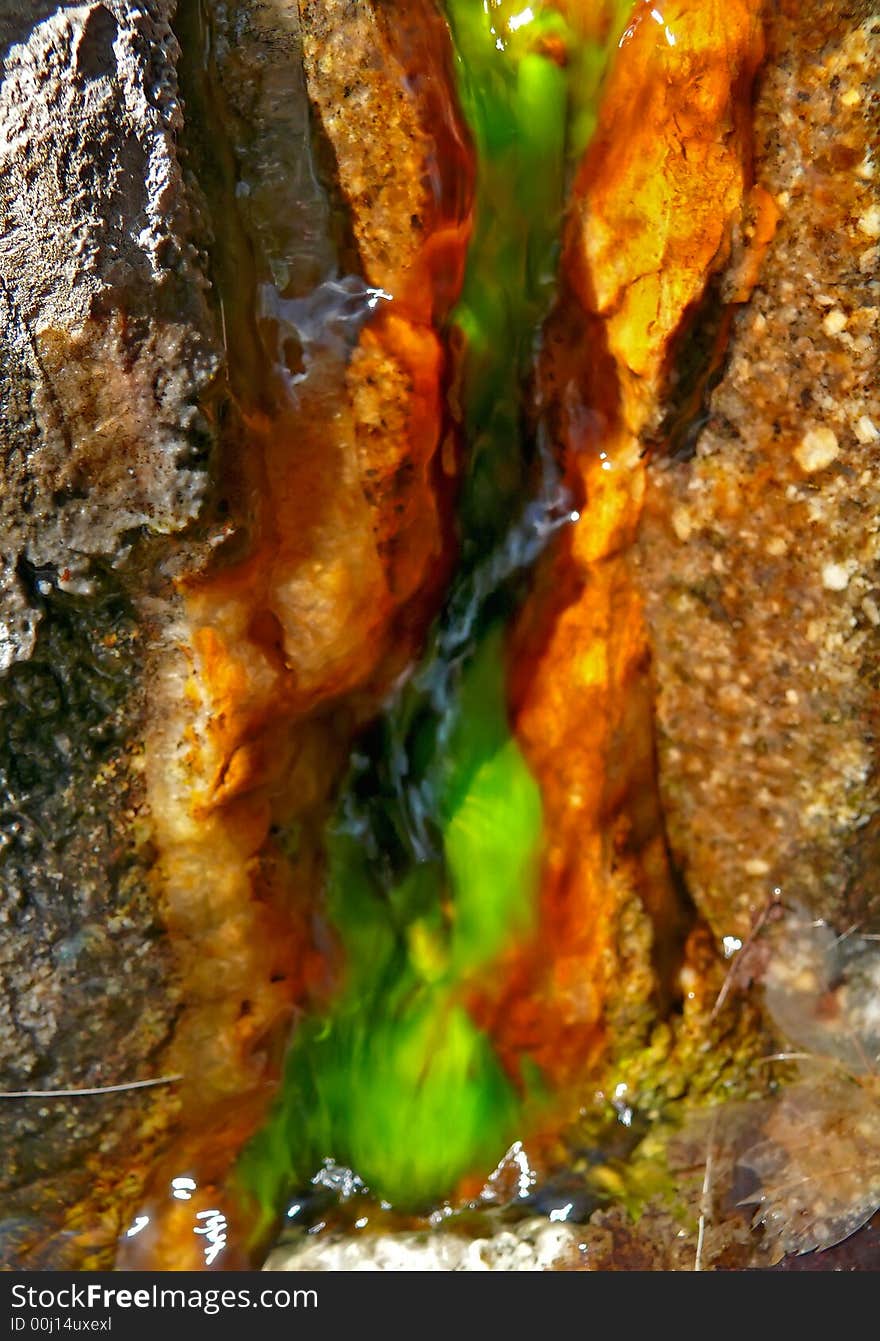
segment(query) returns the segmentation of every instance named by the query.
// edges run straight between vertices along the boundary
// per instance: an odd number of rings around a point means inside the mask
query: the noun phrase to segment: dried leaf
[[[863,1083],[830,1069],[820,1081],[797,1083],[783,1089],[769,1106],[761,1137],[741,1153],[739,1163],[759,1177],[759,1189],[747,1199],[759,1204],[752,1223],[763,1225],[768,1238],[785,1253],[801,1253],[836,1245],[866,1222],[880,1205],[880,1093],[875,1082]]]
[[[825,922],[809,920],[805,915],[790,911],[771,928],[772,951],[765,970],[763,982],[767,1009],[782,1033],[794,1044],[812,1054],[835,1059],[854,1075],[875,1074],[880,1062],[880,942],[853,932],[839,936]]]
[[[724,1218],[731,1201],[741,1207],[756,1207],[751,1224],[763,1227],[763,1245],[774,1259],[835,1246],[866,1223],[880,1205],[880,944],[875,938],[851,931],[839,936],[824,922],[810,919],[802,910],[786,910],[762,927],[760,958],[750,955],[749,974],[760,964],[759,976],[769,1014],[794,1051],[781,1054],[798,1062],[799,1078],[768,1100],[724,1105],[690,1118],[671,1153],[680,1168],[712,1167],[712,1202],[703,1209],[706,1216]]]

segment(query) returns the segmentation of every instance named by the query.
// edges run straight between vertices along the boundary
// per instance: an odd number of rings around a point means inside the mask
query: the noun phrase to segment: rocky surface
[[[205,1264],[191,1216],[221,1204],[237,1227],[223,1265],[244,1260],[252,1247],[230,1169],[272,1100],[292,1011],[328,989],[338,962],[321,911],[321,831],[356,723],[369,713],[420,637],[447,567],[438,457],[447,423],[442,397],[444,352],[434,324],[455,296],[469,222],[468,169],[454,173],[455,190],[431,169],[443,143],[460,139],[454,104],[435,107],[435,91],[447,89],[448,40],[432,8],[423,13],[437,40],[424,48],[380,6],[340,7],[327,43],[324,10],[279,0],[242,2],[180,11],[191,162],[213,231],[209,261],[222,317],[226,357],[217,476],[216,560],[196,574],[181,574],[151,678],[145,764],[162,915],[176,949],[185,998],[167,1065],[181,1074],[181,1123],[162,1160],[153,1169],[141,1208],[151,1228],[125,1247],[123,1260],[153,1265]],[[168,1202],[168,1183],[185,1167],[199,1183],[187,1207]],[[357,128],[378,122],[387,103],[395,104],[382,153]],[[443,254],[444,285],[435,284],[429,257]],[[343,70],[351,100],[336,106]]]
[[[416,645],[447,569],[444,470],[454,470],[437,322],[455,301],[469,232],[472,179],[453,101],[443,27],[428,0],[403,6],[258,0],[206,7],[161,0],[0,0],[0,541],[0,1090],[84,1089],[182,1073],[158,1090],[64,1098],[0,1098],[0,1260],[24,1266],[108,1265],[132,1213],[147,1208],[152,1226],[117,1259],[124,1265],[206,1265],[196,1214],[229,1214],[234,1233],[222,1266],[243,1265],[249,1252],[228,1170],[266,1108],[293,1005],[327,991],[335,960],[314,902],[321,883],[319,829],[354,730]],[[637,106],[624,85],[661,54],[667,76],[628,140],[646,149],[614,164],[615,121],[582,173],[566,256],[567,287],[539,384],[581,517],[548,558],[517,632],[516,727],[543,786],[549,836],[542,937],[515,960],[497,998],[478,1003],[502,1053],[529,1049],[561,1085],[578,1085],[611,1034],[651,1043],[631,1064],[627,1102],[729,1080],[743,1035],[713,1006],[724,970],[705,938],[677,974],[693,908],[735,945],[772,901],[785,899],[839,927],[876,918],[880,787],[876,774],[880,413],[876,385],[879,210],[873,160],[879,20],[868,1],[819,0],[807,28],[794,0],[766,8],[767,48],[751,138],[744,111],[760,44],[753,0],[727,6],[726,60],[670,0],[665,31],[646,8],[631,28],[620,115]],[[502,1229],[305,1236],[266,1264],[287,1269],[692,1269],[700,1193],[688,1183],[686,1224],[658,1205],[635,1228],[619,1206],[580,1226],[533,1220]],[[705,1266],[744,1265],[753,1245],[745,1219],[706,1227]],[[701,999],[702,1021],[656,1030],[657,1014],[678,994]],[[679,124],[677,88],[690,88],[699,70],[700,125]],[[658,245],[644,270],[613,239],[640,231]],[[657,183],[669,185],[663,233],[643,229]],[[169,1197],[169,1179],[195,1171],[189,1197]],[[656,710],[660,789],[655,790],[652,710]]]
[[[0,12],[0,432],[2,447],[0,619],[0,953],[0,1087],[3,1091],[81,1089],[155,1076],[177,1006],[173,970],[148,883],[151,854],[146,831],[139,740],[143,705],[141,673],[151,635],[132,605],[131,592],[146,582],[137,549],[150,548],[150,565],[162,556],[161,534],[182,530],[198,512],[205,488],[210,432],[196,404],[216,369],[217,356],[177,146],[181,121],[169,3],[16,4],[6,0]],[[151,1109],[154,1093],[58,1099],[22,1098],[0,1100],[0,1181],[4,1204],[0,1256],[57,1265],[67,1259],[64,1235],[28,1258],[29,1246],[57,1230],[58,1211],[88,1197],[92,1240],[106,1239],[98,1162],[116,1157]]]
[[[444,573],[445,525],[434,487],[443,428],[442,351],[432,323],[456,296],[469,224],[470,178],[448,82],[448,40],[431,5],[395,29],[379,6],[339,7],[328,42],[325,13],[280,0],[214,5],[108,2],[2,8],[0,334],[5,344],[2,620],[4,839],[2,1058],[6,1090],[90,1087],[172,1072],[182,1078],[156,1092],[63,1100],[10,1099],[1,1114],[11,1260],[107,1262],[148,1172],[164,1194],[180,1159],[212,1187],[223,1178],[269,1096],[293,998],[329,970],[312,946],[311,905],[318,883],[314,841],[289,835],[310,807],[322,814],[356,715],[340,711],[337,728],[308,723],[315,704],[364,685],[390,654],[398,666],[424,624],[423,604]],[[383,141],[357,131],[395,109]],[[343,74],[353,98],[337,108]]]
[[[174,72],[178,48],[169,24],[173,3],[99,3],[35,6],[4,4],[0,96],[0,337],[3,343],[1,402],[4,451],[2,607],[0,669],[33,651],[42,609],[27,587],[27,570],[48,567],[63,589],[88,592],[89,556],[118,559],[127,539],[140,527],[167,533],[185,526],[196,513],[204,490],[207,431],[196,404],[215,366],[202,275],[195,258],[176,142],[183,121]]]
[[[740,0],[723,11],[680,3],[665,7],[665,29],[646,6],[634,10],[604,88],[597,129],[575,179],[563,253],[560,302],[546,329],[538,396],[556,444],[573,502],[573,523],[546,554],[520,619],[514,677],[514,726],[543,794],[546,840],[540,931],[533,944],[529,991],[517,979],[514,1000],[505,1000],[498,1027],[513,1057],[520,1046],[537,1047],[543,1069],[566,1083],[595,1064],[596,1052],[642,1034],[675,995],[690,911],[669,865],[663,816],[656,787],[649,633],[631,557],[640,525],[646,482],[641,433],[662,414],[663,370],[687,312],[727,260],[747,181],[750,89],[762,52],[759,0]]]
[[[812,8],[808,26],[798,5],[777,6],[768,19],[769,52],[756,103],[753,172],[779,217],[750,302],[735,316],[722,376],[712,394],[690,458],[658,448],[651,463],[639,558],[653,653],[662,794],[670,841],[691,895],[719,934],[746,935],[753,920],[775,898],[789,899],[842,923],[877,917],[876,814],[878,808],[876,686],[880,657],[877,579],[880,550],[880,405],[877,388],[878,324],[877,243],[880,227],[873,149],[877,133],[876,72],[880,23],[873,6],[826,0]]]

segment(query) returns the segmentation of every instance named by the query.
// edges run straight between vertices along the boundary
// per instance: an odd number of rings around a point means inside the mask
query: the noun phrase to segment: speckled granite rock
[[[877,279],[880,203],[872,154],[879,122],[874,77],[880,52],[880,19],[873,4],[823,0],[805,17],[803,6],[787,2],[768,11],[769,52],[756,103],[755,175],[780,215],[753,297],[735,318],[725,365],[691,459],[669,458],[661,448],[652,461],[640,551],[643,588],[652,638],[662,794],[671,845],[692,897],[719,935],[745,936],[753,918],[777,896],[844,923],[880,914],[878,871],[877,678],[880,671],[880,528],[880,403],[877,384],[880,303]]]

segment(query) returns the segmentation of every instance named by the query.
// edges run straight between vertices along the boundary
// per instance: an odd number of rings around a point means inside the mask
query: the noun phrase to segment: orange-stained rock
[[[880,494],[877,261],[880,214],[873,158],[879,133],[875,77],[880,47],[874,8],[829,0],[806,7],[787,0],[767,14],[768,59],[755,101],[756,236],[766,239],[758,289],[734,321],[725,368],[706,404],[689,454],[676,456],[659,449],[651,464],[639,560],[654,653],[661,786],[671,846],[694,899],[717,934],[742,938],[774,899],[789,900],[844,930],[855,924],[874,931],[880,908],[878,845],[877,681],[880,662],[877,517]]]
[[[749,178],[751,151],[750,101],[752,81],[762,53],[761,0],[667,0],[661,6],[642,0],[626,30],[604,96],[599,127],[575,187],[579,203],[569,244],[569,273],[583,307],[603,317],[606,342],[616,362],[625,400],[654,395],[667,360],[670,344],[690,306],[700,299],[708,276],[728,259],[732,232]],[[627,402],[624,413],[634,433],[643,426]]]
[[[140,1214],[150,1216],[150,1231],[127,1242],[122,1260],[140,1265],[213,1266],[192,1216],[222,1206],[232,1226],[216,1267],[237,1262],[249,1235],[227,1180],[231,1164],[271,1099],[294,1004],[329,988],[334,957],[313,901],[320,886],[318,837],[354,728],[415,649],[448,566],[445,478],[438,461],[447,427],[442,389],[446,359],[435,327],[457,295],[470,225],[470,163],[450,95],[448,35],[432,6],[401,6],[399,24],[387,5],[278,5],[271,14],[249,1],[215,17],[218,59],[205,97],[225,108],[238,188],[213,205],[235,209],[234,221],[220,222],[216,264],[230,362],[219,490],[228,516],[217,525],[217,557],[200,571],[179,577],[173,621],[153,668],[152,713],[145,764],[157,857],[157,891],[179,959],[184,1005],[166,1066],[182,1075],[179,1128],[154,1168]],[[338,198],[303,180],[302,159],[316,132],[302,110],[310,104],[334,159]],[[198,1187],[185,1207],[167,1189],[174,1176],[191,1176]],[[289,235],[289,215],[303,213],[303,236]],[[274,173],[291,199],[265,191]]]
[[[638,5],[610,73],[595,137],[578,175],[564,258],[565,292],[547,333],[538,393],[556,433],[579,520],[544,561],[515,637],[513,704],[517,735],[541,784],[548,833],[541,922],[533,951],[520,956],[494,1019],[496,1031],[509,1057],[527,1049],[558,1084],[572,1081],[604,1044],[609,1020],[620,1045],[671,992],[686,919],[670,871],[655,779],[649,642],[632,560],[645,491],[645,451],[640,437],[655,421],[674,344],[710,278],[729,257],[749,182],[751,82],[762,51],[759,1],[726,5],[708,2]]]

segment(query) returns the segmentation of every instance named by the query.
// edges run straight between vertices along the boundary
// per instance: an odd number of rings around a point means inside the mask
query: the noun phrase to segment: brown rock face
[[[632,559],[646,488],[646,463],[640,437],[662,414],[664,377],[679,330],[712,276],[725,265],[748,183],[751,83],[762,53],[759,3],[745,1],[724,7],[667,4],[662,27],[648,6],[636,6],[605,88],[598,127],[576,179],[563,259],[561,300],[547,331],[538,394],[548,406],[576,509],[576,524],[548,556],[520,621],[515,688],[515,727],[543,792],[547,843],[541,925],[526,992],[520,979],[500,1027],[508,1048],[533,1047],[547,1073],[567,1082],[582,1077],[598,1048],[638,1032],[672,993],[688,919],[668,865],[663,819],[655,784],[649,632]]]
[[[161,1051],[173,1026],[176,998],[173,969],[147,880],[151,861],[139,754],[144,706],[140,671],[150,635],[131,604],[130,589],[151,584],[152,565],[167,551],[161,536],[186,529],[202,505],[211,433],[197,405],[216,368],[217,352],[176,145],[181,123],[169,2],[5,5],[0,16],[0,344],[0,440],[2,444],[0,621],[0,1087],[4,1092],[81,1089],[161,1075]],[[58,1210],[87,1197],[92,1213],[78,1259],[116,1230],[104,1222],[105,1190],[95,1163],[102,1155],[121,1162],[152,1104],[153,1092],[64,1099],[8,1098],[0,1109],[0,1260],[61,1266],[69,1258]]]
[[[57,570],[64,590],[85,588],[89,556],[116,560],[137,527],[165,533],[181,529],[196,515],[205,486],[204,453],[207,432],[196,403],[216,364],[202,278],[192,248],[193,223],[182,185],[176,142],[182,123],[175,78],[176,44],[169,22],[172,3],[147,4],[4,5],[0,120],[5,138],[0,156],[0,319],[2,326],[4,481],[0,518],[4,539],[0,668],[33,650],[41,605],[27,590],[20,565]]]
[[[398,26],[381,6],[339,7],[328,43],[321,9],[257,0],[222,6],[179,5],[171,33],[171,3],[5,6],[3,18],[0,337],[6,342],[3,442],[0,772],[3,781],[0,1060],[5,1091],[76,1089],[175,1075],[174,1083],[128,1095],[6,1100],[0,1114],[3,1259],[26,1265],[108,1264],[149,1175],[166,1198],[170,1176],[193,1168],[204,1186],[189,1208],[137,1244],[137,1260],[179,1264],[202,1246],[191,1217],[222,1179],[270,1098],[294,1000],[325,981],[329,965],[313,949],[313,896],[320,885],[315,836],[355,724],[417,643],[447,562],[442,470],[444,356],[434,325],[457,295],[469,227],[470,176],[450,89],[448,39],[432,5],[411,10]],[[394,106],[382,141],[355,132]],[[343,72],[354,100],[336,106]]]
[[[880,647],[877,593],[880,406],[877,393],[878,321],[877,263],[878,197],[870,150],[877,133],[876,94],[871,91],[880,34],[870,6],[826,2],[811,8],[809,25],[800,6],[773,7],[767,17],[769,53],[755,103],[755,177],[780,214],[751,302],[735,316],[723,374],[711,395],[691,460],[665,455],[662,446],[651,461],[639,553],[656,682],[661,786],[670,842],[693,897],[719,934],[743,935],[767,901],[780,896],[838,921],[861,920],[879,911],[876,880],[867,873],[877,852],[874,817],[879,800],[875,738]]]

